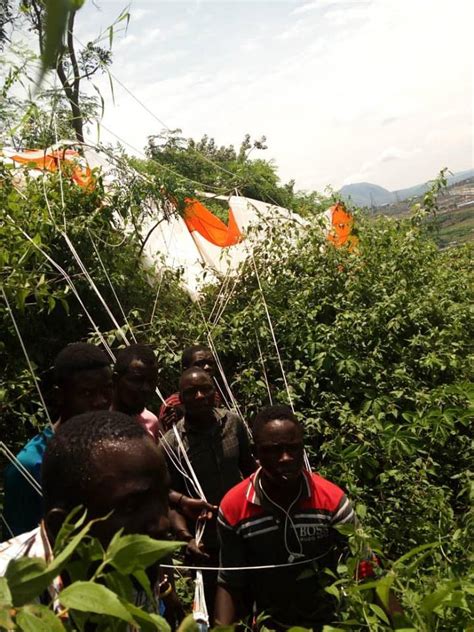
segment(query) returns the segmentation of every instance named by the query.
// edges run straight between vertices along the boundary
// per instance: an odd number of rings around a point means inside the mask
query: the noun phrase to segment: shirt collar
[[[210,427],[211,431],[215,431],[216,427],[222,427],[225,421],[227,414],[227,410],[220,408],[213,408],[213,411],[216,422],[216,424]],[[182,418],[182,424],[180,429],[183,434],[190,433],[200,433],[203,431],[196,425],[192,425],[187,423],[185,418]]]
[[[246,500],[255,505],[261,506],[261,493],[259,489],[259,482],[261,475],[262,469],[260,466],[249,478],[249,482],[245,494]],[[312,482],[311,473],[304,469],[302,473],[303,477],[303,489],[302,498],[311,498]]]

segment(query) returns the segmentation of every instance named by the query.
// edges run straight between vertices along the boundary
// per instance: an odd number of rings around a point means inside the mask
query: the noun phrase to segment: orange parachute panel
[[[232,210],[229,208],[229,221],[227,225],[206,208],[202,203],[195,199],[187,198],[184,219],[187,226],[190,232],[196,231],[209,242],[220,247],[227,247],[236,244],[242,240],[243,236],[235,220]]]
[[[357,245],[358,239],[352,232],[354,221],[352,216],[345,208],[343,204],[337,203],[329,209],[331,220],[331,224],[327,238],[331,242],[337,247],[340,247],[346,245],[352,249]]]
[[[65,150],[55,150],[51,151],[37,150],[28,150],[10,157],[15,162],[24,164],[28,164],[35,169],[53,172],[57,171],[59,165],[61,161],[74,164],[80,156],[77,151],[67,149]],[[91,169],[87,166],[83,169],[77,162],[72,171],[72,178],[74,182],[83,188],[89,188],[94,182]]]

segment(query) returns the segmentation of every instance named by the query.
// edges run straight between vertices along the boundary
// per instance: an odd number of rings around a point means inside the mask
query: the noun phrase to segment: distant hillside
[[[390,191],[378,185],[363,182],[343,186],[339,191],[343,197],[350,201],[358,206],[367,207],[377,207],[402,201],[422,194],[427,191],[430,185],[428,182],[403,189],[395,191]],[[470,169],[464,171],[458,172],[448,177],[448,186],[462,181],[474,176],[474,169]]]

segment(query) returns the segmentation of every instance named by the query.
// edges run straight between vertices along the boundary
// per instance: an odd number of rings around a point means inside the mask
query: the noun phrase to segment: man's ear
[[[114,387],[117,385],[120,378],[120,375],[114,370],[113,369],[112,375],[112,379]]]
[[[46,514],[44,518],[44,522],[48,536],[48,537],[53,544],[68,514],[64,509],[59,507],[56,507],[49,510]]]

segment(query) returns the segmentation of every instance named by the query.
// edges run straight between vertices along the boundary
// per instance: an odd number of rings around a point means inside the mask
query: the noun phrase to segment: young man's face
[[[210,350],[201,350],[194,353],[191,360],[191,367],[197,367],[203,369],[211,378],[215,375],[216,363],[214,357]]]
[[[156,389],[158,381],[158,371],[157,366],[148,366],[138,359],[133,359],[125,373],[121,375],[115,375],[115,397],[116,407],[121,411],[131,415],[140,414],[152,397]]]
[[[215,390],[211,377],[202,370],[194,373],[190,373],[181,379],[180,386],[180,396],[187,415],[194,417],[199,417],[199,415],[207,415],[214,406]]]
[[[303,435],[301,427],[289,420],[277,419],[266,423],[260,431],[256,441],[257,456],[264,473],[273,483],[283,486],[291,485],[299,478],[303,470],[304,458],[304,452]]]
[[[108,441],[97,449],[93,456],[95,463],[95,475],[86,494],[86,502],[89,518],[102,517],[112,512],[108,520],[97,522],[93,527],[92,535],[96,536],[105,547],[118,530],[123,529],[125,534],[136,534],[147,535],[156,539],[164,539],[169,528],[168,508],[169,476],[164,458],[149,436],[125,441]]]
[[[59,403],[61,419],[63,422],[73,416],[87,412],[99,410],[106,410],[111,406],[113,391],[112,371],[110,367],[103,367],[101,368],[79,371],[63,384],[59,388]]]

